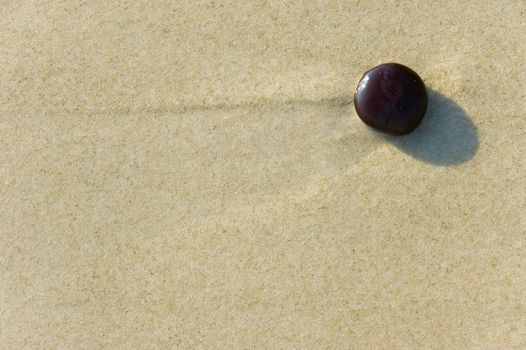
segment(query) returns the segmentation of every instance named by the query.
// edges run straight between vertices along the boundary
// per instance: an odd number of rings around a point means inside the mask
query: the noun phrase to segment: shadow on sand
[[[473,158],[478,149],[479,143],[478,133],[476,128],[462,108],[452,100],[433,90],[428,90],[428,108],[425,116],[420,126],[411,134],[404,136],[396,136],[381,134],[381,136],[406,153],[425,162],[436,165],[445,166],[457,165],[468,161]]]

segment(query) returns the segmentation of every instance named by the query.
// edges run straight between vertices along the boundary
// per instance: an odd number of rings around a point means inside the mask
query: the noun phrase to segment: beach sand
[[[526,3],[522,1],[181,1],[17,1],[0,3],[0,349],[285,349],[525,349],[526,343]],[[370,130],[356,116],[351,97],[362,72],[383,62],[401,62],[419,73],[430,90],[429,110],[421,127],[407,137],[387,137]]]

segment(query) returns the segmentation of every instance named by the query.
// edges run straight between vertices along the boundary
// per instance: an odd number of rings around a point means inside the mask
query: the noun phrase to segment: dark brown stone
[[[410,133],[419,125],[425,114],[427,106],[427,95],[424,83],[417,73],[405,66],[395,63],[386,63],[373,68],[365,73],[359,83],[354,96],[354,103],[356,111],[361,120],[372,128],[392,134],[399,135]]]

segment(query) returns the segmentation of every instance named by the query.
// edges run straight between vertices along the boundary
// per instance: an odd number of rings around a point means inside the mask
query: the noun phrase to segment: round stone
[[[365,73],[359,83],[354,96],[354,104],[357,114],[364,123],[375,129],[392,134],[399,135],[410,133],[419,125],[425,114],[427,106],[427,95],[424,83],[417,73],[403,65],[395,63],[387,63],[375,67]]]

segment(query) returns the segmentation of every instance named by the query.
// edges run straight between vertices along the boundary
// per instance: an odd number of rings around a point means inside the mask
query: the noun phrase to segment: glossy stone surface
[[[354,96],[354,103],[357,113],[361,120],[371,127],[384,132],[399,135],[410,133],[419,125],[425,114],[427,106],[427,95],[424,83],[417,73],[405,66],[395,63],[386,63],[373,68],[365,73],[359,83]]]

